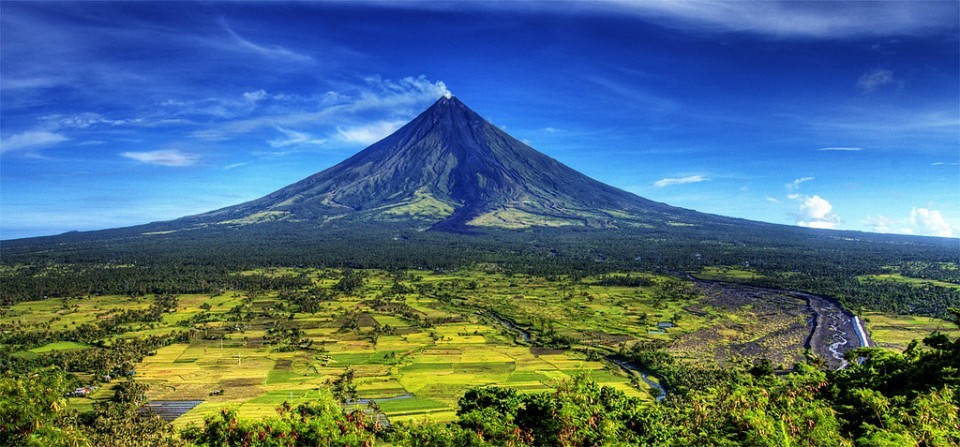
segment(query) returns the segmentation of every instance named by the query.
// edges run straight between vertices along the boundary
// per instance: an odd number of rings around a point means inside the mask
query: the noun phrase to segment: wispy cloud
[[[22,77],[10,76],[4,76],[0,81],[0,88],[7,91],[19,89],[27,89],[46,88],[58,85],[65,82],[62,78],[54,76],[42,76],[32,77],[26,76]]]
[[[815,117],[811,116],[801,120],[821,136],[839,140],[851,138],[860,139],[869,138],[881,142],[893,138],[901,139],[911,137],[928,139],[933,138],[950,138],[955,143],[957,136],[957,130],[960,126],[960,116],[957,112],[956,105],[939,105],[916,108],[906,105],[894,107],[877,105],[868,108],[847,106],[830,113]],[[911,145],[905,146],[897,145],[897,150],[918,153],[926,153],[939,151],[926,145]]]
[[[622,104],[651,111],[664,113],[678,110],[680,107],[676,101],[656,94],[633,83],[626,83],[605,75],[592,75],[583,77],[586,81],[600,88],[599,90],[609,93],[622,100]]]
[[[839,222],[839,218],[832,211],[832,205],[826,200],[817,195],[809,196],[797,194],[792,194],[787,197],[799,203],[799,209],[796,215],[796,225],[809,228],[830,229],[835,228]]]
[[[818,148],[817,151],[834,151],[855,152],[861,151],[864,149],[860,147],[825,147],[821,148]]]
[[[660,188],[673,185],[695,183],[701,182],[709,180],[709,179],[702,175],[695,175],[679,178],[665,178],[654,182],[653,186]]]
[[[247,92],[243,93],[243,96],[247,101],[254,102],[260,101],[264,99],[268,96],[266,91],[262,89],[252,92]]]
[[[84,112],[86,113],[68,114],[54,114],[41,117],[40,120],[53,128],[76,129],[86,129],[98,126],[108,126],[112,127],[128,125],[143,125],[145,120],[141,118],[122,118],[120,119],[108,118],[98,113]]]
[[[453,93],[443,81],[431,81],[422,75],[417,77],[409,76],[397,80],[387,79],[377,75],[364,78],[365,85],[361,90],[358,100],[353,100],[356,106],[363,107],[392,107],[397,106],[408,107],[427,99],[432,102],[442,97],[452,97]],[[357,93],[351,94],[348,89],[342,94],[348,98],[355,97]]]
[[[821,39],[872,36],[917,35],[954,26],[952,18],[956,16],[956,9],[947,1],[861,1],[803,2],[780,0],[705,1],[699,0],[647,1],[625,0],[595,0],[591,1],[549,2],[371,2],[383,6],[438,10],[457,8],[522,10],[539,9],[561,14],[607,14],[630,15],[654,21],[660,25],[688,31],[717,33],[722,32],[739,32],[783,38],[808,38]]]
[[[953,26],[951,17],[956,17],[956,10],[946,2],[869,2],[860,1],[832,2],[756,1],[711,2],[694,0],[658,1],[610,0],[605,4],[614,5],[625,12],[658,19],[660,23],[679,28],[711,32],[744,32],[781,37],[832,38],[855,36],[906,35],[920,34]]]
[[[238,163],[234,163],[223,167],[224,170],[229,170],[243,166],[248,164],[251,162],[242,162]]]
[[[895,219],[881,215],[873,215],[867,217],[865,221],[865,226],[871,230],[869,231],[880,233],[902,233],[905,231],[896,229],[894,228],[900,223]]]
[[[358,143],[368,145],[378,141],[392,133],[407,122],[404,120],[386,120],[348,128],[337,128],[337,132],[342,139],[349,142]]]
[[[324,144],[327,140],[315,138],[306,132],[300,132],[279,127],[275,127],[276,130],[284,135],[284,138],[271,140],[267,143],[272,147],[277,148],[290,146],[308,144],[317,145]]]
[[[0,140],[0,154],[18,151],[31,151],[46,147],[52,146],[61,142],[68,140],[68,138],[62,134],[39,130],[27,131]]]
[[[120,154],[123,157],[138,161],[147,164],[174,167],[183,167],[192,165],[199,161],[200,157],[194,154],[186,153],[179,150],[157,150],[155,151],[133,152],[124,152]]]
[[[311,62],[314,60],[309,56],[303,55],[281,46],[273,46],[269,47],[255,43],[242,37],[236,32],[222,19],[220,23],[230,36],[238,48],[251,52],[270,59],[291,61],[296,62]]]
[[[890,70],[877,68],[869,71],[860,76],[856,84],[858,89],[859,89],[865,93],[869,93],[873,92],[879,88],[888,85],[899,82],[894,79],[893,72]]]
[[[930,164],[932,165],[930,166],[956,166],[959,164],[956,162],[934,162]]]
[[[246,117],[236,117],[226,121],[211,123],[192,133],[194,137],[207,140],[227,140],[265,128],[306,128],[313,133],[333,135],[343,141],[360,142],[370,140],[363,135],[363,128],[380,125],[384,122],[406,122],[425,106],[450,93],[443,81],[432,81],[423,76],[407,77],[397,80],[386,79],[375,75],[364,78],[361,82],[352,84],[341,84],[336,91],[331,90],[319,96],[306,100],[295,94],[276,93],[269,96],[275,100],[290,99],[292,104],[275,107],[265,113],[251,114]],[[373,134],[379,134],[373,129],[366,129]]]
[[[794,191],[800,188],[801,184],[806,182],[815,180],[815,177],[805,177],[801,178],[798,178],[789,183],[786,183],[785,186],[788,191]]]
[[[776,204],[780,204],[781,202],[780,200],[775,198],[771,196],[766,196],[765,199],[767,202]]]

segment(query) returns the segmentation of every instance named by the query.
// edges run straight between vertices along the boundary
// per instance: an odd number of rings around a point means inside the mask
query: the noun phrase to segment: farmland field
[[[867,280],[897,282],[908,284],[915,286],[932,286],[953,289],[960,289],[960,284],[943,281],[933,280],[906,276],[899,274],[891,273],[889,274],[883,274],[865,275],[858,278],[862,281]]]
[[[935,331],[940,331],[952,337],[960,337],[960,329],[951,323],[947,321],[931,317],[904,315],[882,314],[868,311],[863,317],[872,338],[878,346],[902,351],[914,340],[918,340]]]
[[[213,293],[170,296],[97,296],[22,302],[3,309],[0,327],[12,332],[46,331],[52,335],[39,343],[21,345],[12,356],[25,360],[63,353],[90,353],[141,338],[157,341],[126,374],[148,387],[146,398],[151,401],[201,401],[173,422],[179,426],[197,422],[225,407],[251,418],[271,416],[284,401],[295,405],[329,392],[346,405],[380,411],[391,420],[454,420],[459,397],[472,386],[497,385],[528,393],[548,390],[577,374],[652,403],[654,394],[647,383],[606,358],[639,341],[657,342],[688,363],[719,364],[734,356],[759,353],[786,369],[802,356],[809,323],[804,302],[794,296],[731,294],[725,289],[661,275],[640,274],[577,278],[512,275],[478,269],[453,272],[404,271],[400,272],[277,268],[240,272],[247,286]],[[893,345],[924,336],[936,323],[871,313],[867,322],[879,341]],[[69,399],[71,407],[88,411],[96,400],[109,399],[118,380],[113,370],[75,370],[81,382],[104,382],[94,394]],[[102,347],[81,341],[83,328],[95,323],[113,328]]]

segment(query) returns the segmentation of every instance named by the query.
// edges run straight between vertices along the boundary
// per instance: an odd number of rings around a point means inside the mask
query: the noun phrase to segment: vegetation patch
[[[69,351],[89,348],[90,346],[86,344],[69,341],[60,341],[58,342],[53,342],[30,350],[30,352],[39,354],[54,351]]]
[[[884,274],[863,275],[858,277],[861,281],[886,281],[903,283],[918,287],[939,287],[960,290],[960,284],[938,280],[912,277],[907,276],[897,273],[888,273]]]
[[[338,408],[384,416],[394,423],[415,420],[447,421],[456,419],[464,394],[478,386],[499,386],[523,396],[548,395],[582,380],[619,393],[631,402],[653,405],[655,394],[648,382],[662,382],[672,397],[726,383],[726,372],[743,367],[743,358],[764,358],[759,368],[788,374],[805,361],[804,339],[811,329],[806,300],[800,295],[650,273],[618,272],[579,276],[544,276],[501,272],[489,266],[456,271],[344,270],[297,268],[262,268],[231,275],[234,287],[206,294],[122,296],[112,295],[81,299],[29,301],[10,306],[0,319],[6,351],[0,351],[0,358],[10,371],[28,371],[43,366],[66,367],[76,375],[74,387],[98,384],[101,388],[83,397],[71,398],[70,407],[90,414],[114,398],[115,389],[128,382],[144,385],[143,398],[153,401],[204,401],[174,420],[177,427],[221,416],[223,408],[240,418],[270,418],[281,408],[311,405],[329,396]],[[864,316],[867,328],[882,346],[901,346],[940,327],[943,334],[960,334],[943,320],[871,313]],[[623,358],[650,369],[652,380],[616,362]],[[669,367],[648,360],[647,347],[673,359]],[[52,330],[40,333],[20,320],[48,323]],[[50,314],[82,323],[63,325]]]
[[[869,312],[863,315],[863,320],[872,339],[881,347],[902,351],[906,349],[912,341],[922,339],[935,332],[946,334],[953,337],[960,337],[960,330],[948,321],[932,317],[905,315],[894,315]]]

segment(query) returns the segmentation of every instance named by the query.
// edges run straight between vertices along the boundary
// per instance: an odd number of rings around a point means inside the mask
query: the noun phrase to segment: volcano
[[[197,215],[130,227],[3,241],[2,261],[13,264],[82,262],[133,265],[185,264],[239,268],[298,265],[445,269],[480,263],[546,272],[561,265],[575,270],[597,265],[677,271],[695,269],[704,265],[772,265],[772,259],[786,260],[783,268],[795,271],[801,263],[817,264],[828,270],[837,264],[833,254],[855,252],[865,257],[888,253],[873,261],[883,266],[915,255],[897,250],[916,250],[916,256],[928,256],[927,249],[948,260],[957,250],[953,240],[809,229],[706,214],[655,202],[591,179],[524,144],[479,116],[455,97],[444,97],[397,131],[338,164],[256,200]]]
[[[592,179],[539,152],[509,135],[480,116],[455,97],[443,97],[405,126],[339,164],[256,200],[179,220],[183,224],[206,225],[214,224],[245,225],[278,221],[316,222],[321,225],[335,221],[351,220],[396,222],[407,221],[437,231],[465,232],[484,227],[516,228],[573,226],[594,227],[641,227],[667,225],[696,225],[706,220],[714,222],[737,220],[703,214],[651,201]]]

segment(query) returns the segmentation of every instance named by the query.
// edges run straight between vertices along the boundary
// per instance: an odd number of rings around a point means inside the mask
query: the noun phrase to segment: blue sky
[[[593,2],[469,3],[199,3],[3,2],[0,6],[0,239],[134,225],[195,214],[253,199],[329,167],[394,130],[449,91],[486,118],[537,149],[594,178],[654,200],[706,212],[811,227],[960,237],[960,32],[958,2]]]

